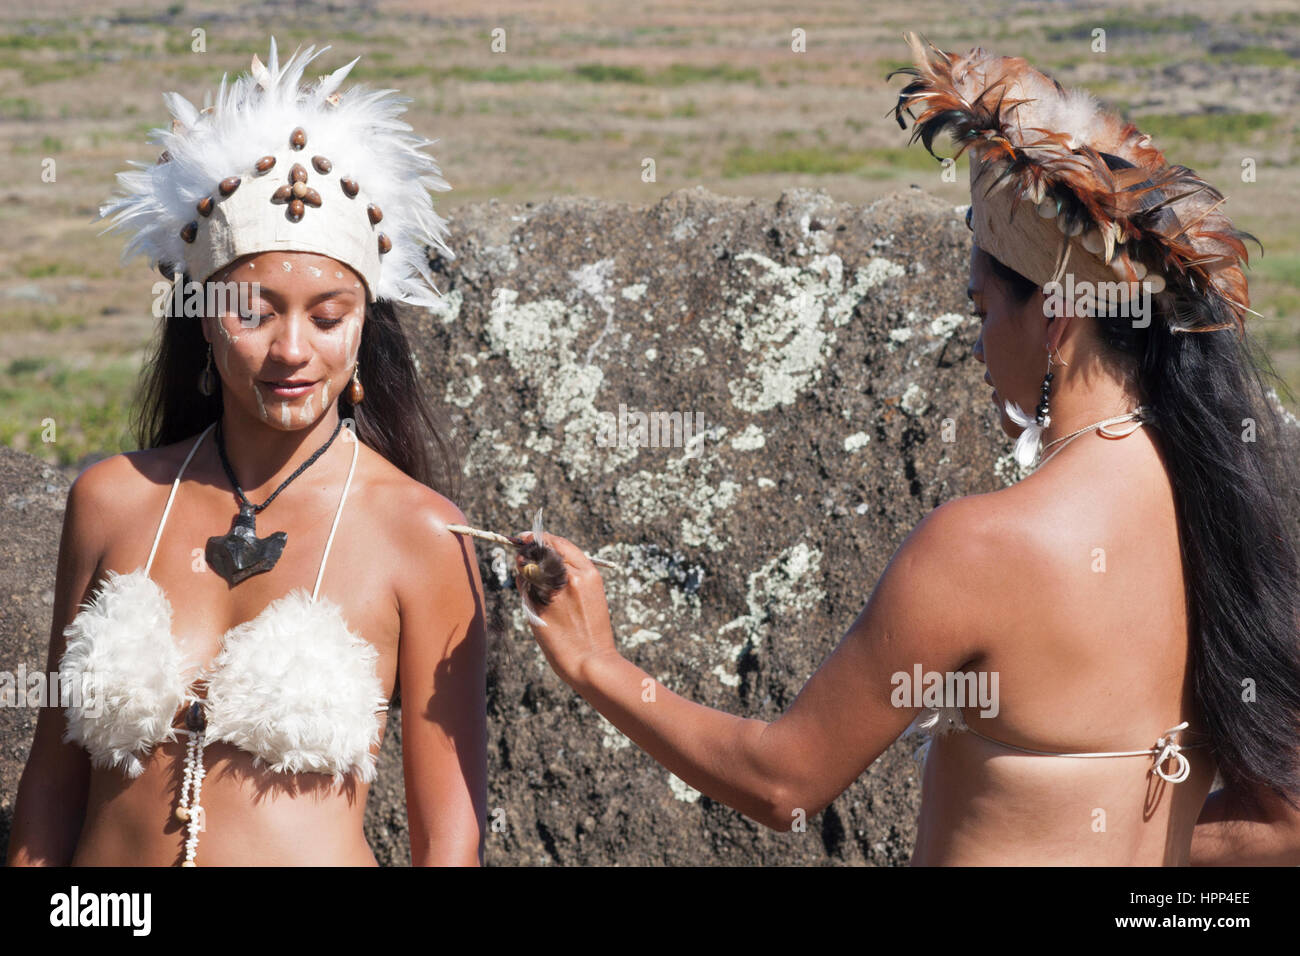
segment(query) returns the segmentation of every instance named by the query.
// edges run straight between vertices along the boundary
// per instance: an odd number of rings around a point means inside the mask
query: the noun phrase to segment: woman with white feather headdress
[[[1253,363],[1243,239],[1220,209],[1225,197],[1187,167],[1171,164],[1135,126],[1101,109],[1085,91],[1068,91],[1020,58],[943,52],[912,38],[915,63],[895,114],[927,146],[945,128],[970,160],[972,250],[969,293],[981,322],[973,348],[1025,478],[999,491],[949,501],[928,515],[896,552],[857,619],[782,716],[770,722],[726,714],[679,697],[623,656],[612,630],[599,572],[568,540],[544,536],[562,554],[568,579],[532,629],[553,669],[610,722],[688,785],[777,831],[801,830],[901,736],[923,734],[926,757],[914,864],[1073,864],[1300,863],[1300,641],[1300,583],[1297,579],[1295,437]]]
[[[42,711],[17,798],[9,856],[19,864],[134,865],[375,865],[362,825],[390,703],[399,687],[412,862],[481,864],[486,800],[485,656],[482,585],[464,539],[447,529],[465,518],[452,501],[460,465],[424,395],[394,304],[428,307],[439,302],[431,256],[452,257],[429,191],[449,189],[424,141],[401,118],[407,98],[344,83],[356,59],[303,87],[303,72],[329,47],[296,52],[282,63],[273,38],[269,52],[201,109],[176,92],[165,94],[173,126],[154,131],[162,155],[118,176],[122,191],[99,211],[129,237],[123,256],[143,255],[176,285],[143,386],[137,452],[112,457],[85,470],[69,493],[48,662],[84,696]]]

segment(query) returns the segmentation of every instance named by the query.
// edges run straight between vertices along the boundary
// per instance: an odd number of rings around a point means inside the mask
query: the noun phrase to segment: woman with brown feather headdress
[[[926,734],[924,785],[913,864],[1075,864],[1300,863],[1300,755],[1300,669],[1295,494],[1293,438],[1251,358],[1244,239],[1222,212],[1223,195],[1185,166],[1170,165],[1145,134],[1016,58],[945,53],[910,37],[916,61],[894,113],[928,147],[944,128],[970,157],[972,251],[968,294],[982,323],[974,351],[1027,477],[1005,490],[948,501],[925,518],[896,552],[863,610],[784,715],[771,723],[724,714],[657,687],[652,705],[642,695],[650,676],[619,655],[599,574],[587,558],[563,537],[542,536],[564,559],[568,581],[540,611],[532,630],[554,670],[625,734],[687,784],[778,831],[825,808],[902,734]],[[982,711],[966,700],[901,692],[899,677],[918,674],[997,676],[1000,698]]]

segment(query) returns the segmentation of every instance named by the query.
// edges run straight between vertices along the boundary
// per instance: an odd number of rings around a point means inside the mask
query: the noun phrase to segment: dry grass
[[[345,13],[289,2],[101,4],[92,12],[68,0],[0,12],[0,154],[5,165],[0,220],[0,328],[5,346],[0,361],[0,440],[67,463],[121,446],[121,410],[129,401],[141,350],[155,330],[149,311],[151,275],[140,262],[119,266],[120,243],[89,222],[127,159],[153,159],[144,134],[167,118],[159,93],[173,88],[197,100],[224,72],[241,72],[273,31],[285,52],[299,44],[332,42],[321,71],[362,53],[356,78],[397,86],[413,98],[411,123],[439,142],[434,151],[455,191],[438,197],[441,211],[494,197],[518,202],[574,193],[649,204],[672,190],[700,184],[721,193],[774,198],[791,186],[820,186],[842,201],[865,202],[914,182],[959,204],[966,200],[964,171],[955,183],[942,183],[937,166],[887,116],[901,81],[884,75],[904,62],[903,29],[919,29],[946,49],[979,46],[1028,57],[1067,85],[1083,85],[1150,128],[1171,157],[1225,185],[1233,218],[1262,239],[1267,251],[1251,274],[1258,328],[1287,383],[1300,395],[1300,254],[1296,64],[1286,52],[1300,43],[1300,17],[1267,0],[1237,4],[1186,3],[1176,18],[1141,14],[1116,1],[1065,14],[1061,5],[991,2],[981,35],[945,1],[877,6],[869,13],[852,0],[762,4],[726,2],[547,3],[502,0],[488,16],[469,5],[396,0]],[[68,424],[55,447],[40,442],[41,421],[51,417]],[[190,30],[207,29],[207,53],[190,52]],[[1257,163],[1257,182],[1239,182],[1243,156]],[[1107,29],[1107,53],[1089,48],[1095,27]],[[506,30],[507,53],[489,50],[494,28]],[[806,30],[807,52],[791,52],[791,30]],[[57,161],[57,183],[41,182],[41,162]],[[642,160],[655,159],[656,182],[642,182]]]

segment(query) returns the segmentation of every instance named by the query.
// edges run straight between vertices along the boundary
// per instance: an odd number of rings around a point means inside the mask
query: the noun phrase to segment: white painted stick
[[[452,532],[478,538],[496,543],[514,549],[514,545],[510,538],[493,532],[481,530],[458,524],[448,524],[447,528]],[[587,558],[595,565],[611,568],[617,568],[620,566],[614,562],[587,554]]]

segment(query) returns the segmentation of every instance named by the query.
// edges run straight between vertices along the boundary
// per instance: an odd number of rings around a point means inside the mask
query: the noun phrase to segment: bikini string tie
[[[1156,742],[1157,755],[1155,764],[1151,772],[1157,774],[1166,781],[1176,783],[1186,780],[1190,773],[1190,762],[1182,752],[1181,747],[1177,739],[1178,733],[1188,727],[1188,722],[1184,721],[1165,732]],[[1172,774],[1164,772],[1163,766],[1169,759],[1173,759],[1177,766]]]

